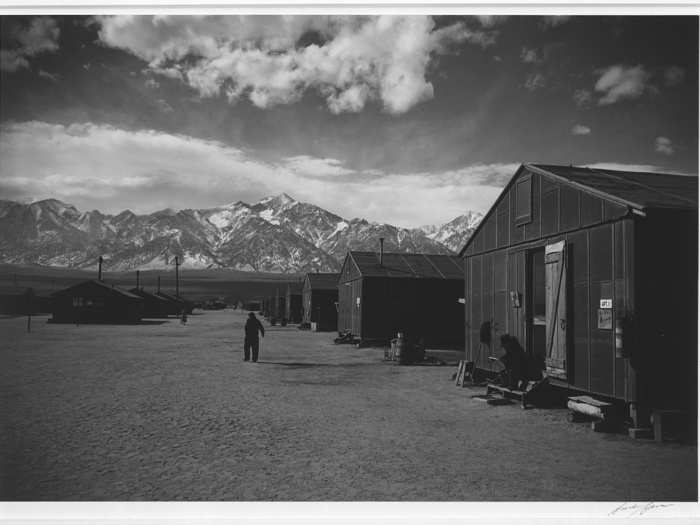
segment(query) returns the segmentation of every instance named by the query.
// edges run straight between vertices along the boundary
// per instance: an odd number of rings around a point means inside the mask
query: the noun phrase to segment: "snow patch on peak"
[[[51,209],[57,212],[61,212],[67,210],[76,211],[76,209],[73,205],[67,204],[57,199],[51,199],[46,199],[39,201],[34,202],[33,205],[44,207]]]
[[[274,213],[271,209],[267,209],[262,211],[258,214],[262,219],[263,219],[268,222],[275,225],[280,225],[280,221],[274,218]]]
[[[234,209],[245,208],[249,208],[249,205],[240,200],[238,201],[229,203],[219,207],[222,209]]]
[[[447,223],[440,225],[430,225],[419,228],[427,237],[444,245],[457,253],[464,245],[483,218],[483,214],[472,211],[467,211],[466,213],[455,218]]]
[[[335,229],[335,230],[328,236],[331,237],[337,233],[343,231],[349,227],[349,224],[345,221],[341,221],[339,222],[338,222]]]
[[[478,212],[468,211],[464,216],[463,214],[464,219],[463,221],[468,228],[475,228],[480,223],[484,216],[483,214]]]
[[[184,254],[182,265],[183,268],[196,269],[206,269],[212,265],[212,261],[207,257],[201,254],[194,254],[189,252]]]
[[[220,229],[226,228],[232,225],[235,220],[250,213],[250,210],[246,207],[230,208],[224,207],[209,216],[208,221],[215,226]]]
[[[269,196],[264,198],[260,200],[258,204],[265,205],[282,206],[286,206],[297,203],[297,201],[286,193],[282,193],[275,196]]]

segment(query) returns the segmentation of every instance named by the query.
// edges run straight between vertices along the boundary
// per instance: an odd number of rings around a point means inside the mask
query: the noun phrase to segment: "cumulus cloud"
[[[573,99],[578,107],[585,107],[589,105],[592,101],[592,95],[591,91],[584,89],[576,89],[573,95]]]
[[[542,57],[538,53],[536,49],[523,47],[521,53],[521,60],[526,63],[537,63],[542,61]]]
[[[510,16],[504,15],[482,15],[480,16],[476,16],[482,26],[486,28],[491,28],[501,24],[505,22]]]
[[[12,73],[22,68],[29,68],[29,63],[27,59],[16,51],[10,51],[2,49],[0,52],[0,71],[4,71]]]
[[[53,74],[43,70],[39,70],[38,72],[38,76],[45,79],[53,82],[57,82],[59,78],[58,74]]]
[[[23,25],[12,20],[7,22],[7,36],[8,48],[0,50],[0,70],[13,73],[19,69],[29,67],[29,58],[44,52],[53,52],[57,50],[60,31],[55,20],[50,17],[35,17],[29,21],[28,25]]]
[[[160,83],[156,80],[153,78],[147,78],[147,79],[144,84],[147,88],[154,89],[158,89],[156,88],[160,87]]]
[[[157,99],[155,103],[159,110],[164,113],[169,114],[174,112],[174,108],[163,99]]]
[[[591,128],[587,126],[579,124],[577,124],[572,128],[571,133],[574,135],[587,135],[591,133]]]
[[[673,155],[674,151],[675,151],[673,145],[672,141],[666,137],[660,136],[655,138],[655,151],[662,154],[669,155]]]
[[[681,83],[685,76],[685,71],[681,68],[676,66],[672,66],[664,69],[664,79],[667,86],[673,86]]]
[[[613,162],[601,162],[597,163],[585,165],[585,167],[596,169],[603,169],[623,171],[654,173],[664,173],[691,176],[697,176],[696,174],[684,172],[654,165],[634,164],[619,163]]]
[[[540,26],[543,28],[557,27],[567,22],[571,19],[571,16],[559,15],[557,16],[544,16],[540,21]]]
[[[404,113],[417,104],[433,97],[433,86],[426,78],[426,70],[435,55],[452,52],[454,46],[466,42],[486,48],[495,42],[496,32],[469,26],[463,21],[438,29],[430,16],[389,16],[367,17],[335,16],[226,16],[220,17],[117,16],[98,18],[100,39],[104,44],[124,49],[148,62],[153,72],[181,79],[197,90],[202,97],[214,97],[223,93],[232,104],[246,96],[255,106],[263,108],[296,102],[309,89],[322,94],[331,112],[359,112],[371,101],[380,101],[385,111],[394,114]]]
[[[42,122],[4,123],[0,129],[0,192],[6,199],[27,200],[54,197],[71,203],[82,209],[95,209],[115,213],[127,208],[142,214],[165,208],[207,208],[238,200],[254,202],[267,195],[285,192],[300,200],[313,203],[349,218],[358,216],[408,227],[447,221],[462,213],[465,208],[484,212],[517,168],[518,164],[496,164],[474,165],[451,171],[400,174],[377,171],[361,172],[345,167],[339,159],[324,159],[301,155],[270,162],[259,160],[254,154],[216,142],[148,130],[133,131],[89,123],[66,126]]]
[[[318,176],[322,177],[327,176],[335,176],[351,174],[354,171],[343,167],[340,160],[328,158],[321,159],[305,155],[300,155],[284,159],[283,165],[295,172],[303,175]]]
[[[614,65],[598,71],[600,77],[595,85],[595,90],[603,95],[598,101],[598,105],[607,105],[615,103],[621,100],[638,98],[642,95],[647,87],[647,83],[651,75],[641,66],[630,67],[622,65]]]
[[[541,73],[536,73],[528,76],[525,82],[524,86],[527,90],[532,92],[545,87],[546,83],[545,77]]]

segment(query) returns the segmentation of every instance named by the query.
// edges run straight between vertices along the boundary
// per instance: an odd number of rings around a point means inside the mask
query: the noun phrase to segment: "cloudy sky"
[[[0,198],[24,201],[55,197],[87,210],[151,212],[159,209],[212,207],[240,200],[252,203],[267,195],[284,192],[349,218],[358,217],[405,226],[444,222],[468,210],[485,211],[521,162],[614,166],[622,168],[698,173],[698,17],[490,17],[194,16],[8,17],[1,18],[0,83]]]

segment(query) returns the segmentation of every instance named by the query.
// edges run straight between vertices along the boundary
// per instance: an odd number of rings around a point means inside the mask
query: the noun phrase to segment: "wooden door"
[[[565,240],[546,246],[545,251],[546,306],[546,370],[549,375],[565,380],[567,379],[566,370],[567,341],[566,332],[567,324],[566,307],[566,273]]]

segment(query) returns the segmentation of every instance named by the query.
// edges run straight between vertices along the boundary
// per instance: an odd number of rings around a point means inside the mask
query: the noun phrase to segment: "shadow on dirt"
[[[313,363],[291,362],[258,361],[257,364],[279,365],[294,368],[314,368],[318,367],[339,368],[352,367],[367,366],[371,366],[373,363]]]

